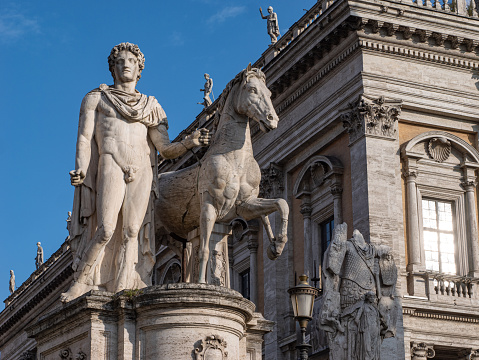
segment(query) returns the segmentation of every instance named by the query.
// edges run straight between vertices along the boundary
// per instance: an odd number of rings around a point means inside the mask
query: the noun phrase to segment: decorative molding
[[[36,306],[41,303],[41,299],[42,300],[51,293],[73,274],[72,266],[68,266],[59,274],[49,282],[45,284],[41,290],[36,293],[29,301],[23,304],[19,310],[0,326],[0,336],[2,336],[18,321],[24,316],[30,312]],[[9,305],[10,310],[14,310],[14,303]],[[42,266],[39,270],[43,268]]]
[[[350,31],[362,31],[366,26],[371,27],[371,33],[379,33],[379,29],[384,29],[385,35],[389,37],[395,36],[396,32],[402,33],[404,39],[410,41],[412,46],[414,40],[413,35],[417,36],[420,43],[425,43],[431,38],[438,47],[444,48],[447,40],[453,49],[458,49],[461,44],[466,52],[472,52],[479,45],[479,41],[460,37],[450,34],[441,33],[388,22],[379,21],[362,17],[350,16],[329,33],[324,36],[315,47],[294,64],[269,86],[274,98],[281,93],[307,71],[332,48],[332,44],[338,44],[342,38],[346,38]],[[277,106],[277,114],[282,112],[331,71],[359,48],[402,56],[470,69],[479,69],[479,63],[472,60],[464,60],[459,53],[444,56],[419,48],[411,49],[395,44],[386,44],[368,39],[357,41],[331,61],[325,64],[314,77],[310,78],[308,82]],[[402,16],[405,12],[398,8],[398,16]],[[301,64],[301,70],[299,73],[297,63]]]
[[[443,137],[434,137],[428,141],[427,149],[430,157],[439,163],[443,162],[448,159],[451,152],[451,142]]]
[[[403,315],[413,316],[414,317],[434,319],[438,320],[451,321],[479,324],[479,317],[470,317],[458,315],[439,313],[428,312],[415,309],[407,308],[403,308]]]
[[[221,355],[221,360],[224,360],[228,358],[228,353],[226,349],[227,347],[227,342],[221,336],[217,335],[211,335],[206,337],[206,339],[202,340],[199,346],[194,351],[196,356],[196,360],[207,360],[213,358],[213,354],[217,355]],[[219,357],[215,355],[214,359],[219,359]]]
[[[341,119],[349,134],[351,144],[366,135],[371,135],[395,140],[397,132],[397,124],[401,108],[402,100],[386,100],[384,96],[375,99],[362,93],[356,101],[349,104],[349,110],[341,115]]]
[[[281,167],[274,163],[270,163],[268,167],[261,170],[261,177],[259,197],[268,198],[270,199],[280,197],[283,195],[284,185],[284,174]]]
[[[411,359],[414,360],[425,360],[429,358],[433,358],[435,356],[435,352],[432,345],[427,344],[422,342],[420,343],[414,342],[412,343],[411,344]]]

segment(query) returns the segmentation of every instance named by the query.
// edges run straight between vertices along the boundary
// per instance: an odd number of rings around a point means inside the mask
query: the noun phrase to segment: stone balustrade
[[[474,0],[470,1],[468,5],[466,0],[456,0],[450,3],[448,1],[428,0],[411,0],[414,5],[439,10],[439,11],[452,12],[462,16],[477,17],[479,16]]]
[[[430,284],[426,290],[427,296],[434,295],[441,295],[454,297],[471,298],[476,298],[475,289],[475,285],[479,284],[479,278],[475,278],[441,273],[433,271],[427,271],[417,274],[425,279],[427,284]]]

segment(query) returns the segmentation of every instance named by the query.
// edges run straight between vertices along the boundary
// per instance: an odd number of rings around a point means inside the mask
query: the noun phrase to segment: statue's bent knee
[[[123,229],[124,233],[124,240],[127,241],[130,239],[136,238],[138,235],[140,228],[140,226],[134,225],[129,225]]]
[[[112,226],[107,224],[103,224],[99,230],[100,231],[99,236],[99,242],[104,245],[105,244],[109,242],[113,236],[115,228]]]

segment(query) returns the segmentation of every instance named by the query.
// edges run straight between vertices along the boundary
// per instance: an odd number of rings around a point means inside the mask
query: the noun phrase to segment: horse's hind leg
[[[200,222],[200,239],[199,262],[200,269],[199,270],[199,283],[206,283],[206,276],[207,266],[209,258],[209,240],[217,217],[216,210],[211,201],[211,197],[206,191],[203,196],[201,207]]]
[[[276,199],[267,199],[251,197],[237,206],[237,213],[246,220],[261,217],[268,236],[271,242],[267,250],[268,257],[273,260],[280,256],[287,241],[287,229],[289,210],[288,204],[285,200],[280,198]],[[277,238],[273,238],[273,234],[267,216],[276,211],[278,211],[281,217],[281,231]]]

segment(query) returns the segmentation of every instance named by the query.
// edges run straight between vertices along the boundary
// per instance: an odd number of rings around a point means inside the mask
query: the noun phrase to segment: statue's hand
[[[69,172],[71,180],[71,184],[74,186],[78,186],[82,184],[86,176],[83,170],[79,169],[77,170],[73,170]]]
[[[185,146],[189,149],[198,146],[207,146],[210,144],[211,136],[208,129],[202,128],[197,130],[193,133],[185,138],[184,143]]]

